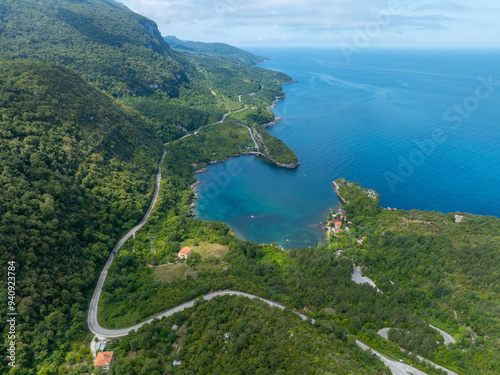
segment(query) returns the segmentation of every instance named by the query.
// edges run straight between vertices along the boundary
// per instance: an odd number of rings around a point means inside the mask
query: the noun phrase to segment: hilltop
[[[270,59],[263,56],[258,56],[233,46],[223,43],[209,43],[181,40],[173,36],[167,36],[163,39],[174,49],[183,52],[193,54],[229,58],[246,65],[255,65]]]

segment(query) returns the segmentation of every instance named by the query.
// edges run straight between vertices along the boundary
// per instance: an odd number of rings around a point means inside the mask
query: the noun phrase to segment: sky
[[[496,0],[346,0],[119,0],[132,10],[154,20],[164,36],[173,35],[181,39],[208,42],[222,42],[238,46],[343,46],[347,48],[364,48],[368,46],[401,47],[500,47],[500,2]]]

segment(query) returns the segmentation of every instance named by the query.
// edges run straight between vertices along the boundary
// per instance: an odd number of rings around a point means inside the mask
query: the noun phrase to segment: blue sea
[[[202,183],[196,188],[201,196],[195,208],[199,219],[225,222],[242,238],[261,243],[277,243],[287,248],[313,246],[324,240],[323,223],[329,211],[338,207],[338,198],[333,191],[332,180],[342,177],[378,191],[381,195],[381,206],[402,209],[417,209],[445,212],[468,212],[476,214],[500,216],[500,51],[476,50],[448,50],[374,49],[361,51],[348,61],[336,48],[250,48],[250,52],[271,57],[261,67],[285,72],[298,82],[284,86],[287,97],[277,103],[274,114],[285,119],[269,130],[295,151],[301,164],[299,168],[292,170],[277,167],[256,156],[243,156],[212,166],[208,172],[196,176]]]

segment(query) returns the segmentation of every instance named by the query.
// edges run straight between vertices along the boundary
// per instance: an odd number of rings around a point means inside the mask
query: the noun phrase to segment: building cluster
[[[346,214],[345,210],[339,208],[338,213],[337,213],[333,215],[331,222],[331,224],[327,224],[327,227],[329,231],[335,235],[340,233],[343,231],[347,232],[351,229],[347,226],[353,223],[349,221],[347,221]]]
[[[352,225],[352,222],[347,220],[346,211],[342,209],[339,209],[338,212],[333,215],[330,223],[327,223],[327,229],[328,233],[336,236],[344,232],[350,232],[350,225]],[[356,240],[357,244],[361,244],[367,237],[363,237]]]

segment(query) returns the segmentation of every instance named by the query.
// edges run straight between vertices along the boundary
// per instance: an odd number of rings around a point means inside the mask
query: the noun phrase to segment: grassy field
[[[215,244],[203,243],[196,246],[192,245],[188,242],[182,246],[188,246],[195,252],[199,253],[201,256],[203,261],[207,260],[209,257],[213,256],[221,260],[229,251],[228,247],[219,244]]]
[[[204,270],[223,267],[224,262],[220,262],[229,251],[228,247],[218,244],[203,243],[195,246],[188,241],[181,246],[189,246],[192,250],[192,252],[199,253],[201,256],[202,263],[197,264],[193,268],[184,262],[162,265],[154,267],[154,280],[156,281],[171,282],[175,280],[183,280],[189,275],[195,277],[199,271]]]

